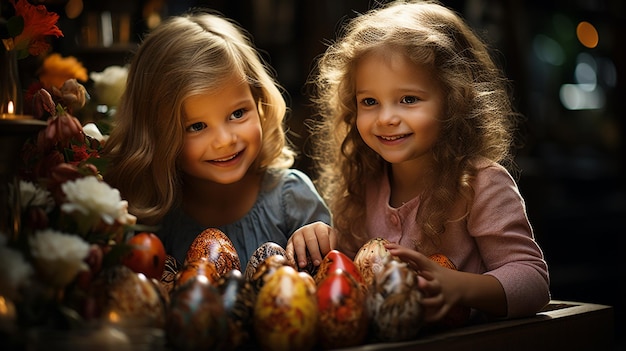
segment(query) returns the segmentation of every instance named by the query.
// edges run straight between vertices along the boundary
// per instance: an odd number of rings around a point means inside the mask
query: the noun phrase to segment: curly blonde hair
[[[216,90],[227,84],[233,84],[232,77],[238,77],[249,84],[252,93],[257,102],[263,133],[262,148],[255,164],[258,172],[263,172],[269,168],[290,168],[294,161],[294,153],[287,144],[283,124],[287,109],[282,89],[274,78],[275,73],[256,50],[248,33],[232,21],[216,13],[194,11],[180,16],[170,17],[146,36],[133,58],[129,70],[127,84],[115,117],[115,125],[105,145],[104,155],[111,161],[104,175],[106,182],[119,189],[122,195],[129,203],[129,212],[137,216],[141,223],[156,224],[179,199],[181,177],[177,165],[177,159],[182,149],[184,139],[183,102],[191,96]]]
[[[512,152],[518,116],[513,110],[509,90],[509,83],[495,63],[486,45],[456,13],[438,3],[430,1],[396,1],[371,10],[347,23],[338,37],[318,59],[316,72],[309,78],[314,90],[312,101],[316,104],[320,118],[313,121],[313,154],[319,174],[316,183],[331,209],[333,224],[339,235],[339,246],[354,251],[368,239],[364,226],[366,185],[368,180],[380,178],[389,164],[364,143],[356,127],[357,108],[354,73],[360,58],[375,50],[405,55],[414,63],[428,67],[444,90],[445,108],[441,123],[440,139],[433,147],[435,182],[422,197],[425,202],[416,218],[426,236],[436,242],[444,230],[450,208],[460,195],[469,203],[474,196],[471,183],[476,173],[476,160],[486,158],[502,164],[512,170],[514,166]]]

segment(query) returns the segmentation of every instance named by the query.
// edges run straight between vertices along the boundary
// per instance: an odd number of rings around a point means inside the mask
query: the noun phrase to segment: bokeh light
[[[581,21],[577,26],[576,31],[577,37],[581,44],[588,48],[595,48],[598,44],[599,40],[599,36],[597,31],[595,27],[590,23],[585,21]]]

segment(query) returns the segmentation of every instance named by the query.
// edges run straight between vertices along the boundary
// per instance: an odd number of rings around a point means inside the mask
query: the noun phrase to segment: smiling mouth
[[[241,152],[238,152],[228,157],[219,159],[212,160],[212,162],[226,162],[232,160],[241,154]]]
[[[387,136],[379,136],[380,139],[387,141],[393,141],[407,137],[410,134],[401,134],[403,135]]]

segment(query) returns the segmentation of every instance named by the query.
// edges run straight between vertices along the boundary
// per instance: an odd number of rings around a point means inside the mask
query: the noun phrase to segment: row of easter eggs
[[[170,299],[166,329],[170,344],[176,349],[232,349],[252,342],[265,350],[309,350],[315,347],[326,349],[359,345],[371,341],[396,341],[414,339],[422,326],[423,314],[416,273],[405,264],[390,256],[384,245],[385,239],[373,239],[363,246],[354,260],[337,250],[330,251],[315,271],[299,271],[288,263],[285,250],[276,243],[269,242],[262,245],[253,253],[246,267],[242,270],[234,247],[226,235],[219,230],[211,228],[199,234],[190,247],[184,263],[179,267],[174,259],[169,256],[161,283],[168,292]]]
[[[390,254],[383,246],[387,241],[379,238],[368,241],[358,252],[353,260],[337,250],[330,251],[316,269],[311,265],[305,270],[299,271],[288,263],[285,250],[277,244],[269,242],[261,245],[252,255],[243,271],[237,253],[230,239],[221,231],[211,228],[199,234],[190,247],[184,262],[180,263],[167,254],[161,279],[147,279],[143,274],[136,274],[124,266],[118,266],[106,272],[93,287],[100,300],[90,305],[102,309],[101,313],[114,322],[127,322],[165,329],[168,345],[174,350],[231,350],[254,344],[264,350],[300,350],[341,348],[372,342],[402,341],[416,338],[421,328],[424,315],[416,272]]]

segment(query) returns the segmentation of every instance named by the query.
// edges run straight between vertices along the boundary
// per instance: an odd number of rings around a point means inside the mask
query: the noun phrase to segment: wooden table
[[[421,351],[436,350],[461,350],[465,351],[476,350],[484,351],[495,350],[511,351],[520,350],[528,351],[547,350],[553,351],[562,350],[613,350],[615,338],[613,307],[595,304],[553,300],[543,311],[532,317],[500,321],[465,327],[422,337],[416,340],[408,342],[369,344],[352,348],[344,348],[343,351],[351,350],[355,351],[382,350],[417,350]]]

